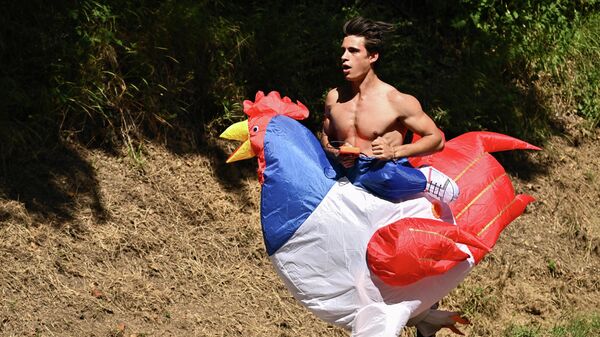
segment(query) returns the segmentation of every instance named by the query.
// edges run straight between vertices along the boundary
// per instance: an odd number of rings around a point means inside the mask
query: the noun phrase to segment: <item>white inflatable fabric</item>
[[[352,337],[396,337],[409,319],[418,317],[425,327],[429,316],[435,321],[435,317],[428,313],[429,308],[458,285],[474,265],[472,257],[460,263],[445,274],[425,278],[408,286],[396,287],[386,285],[369,271],[366,260],[366,248],[370,238],[378,228],[407,217],[437,219],[433,213],[432,203],[423,195],[398,203],[385,201],[351,184],[346,178],[342,178],[331,189],[319,205],[288,241],[270,257],[277,271],[294,297],[320,318],[328,322],[352,330]],[[451,211],[447,206],[443,206],[440,221],[454,223]],[[457,244],[459,248],[471,256],[470,252],[465,245]],[[424,329],[427,334],[434,333],[436,328]],[[414,325],[420,321],[412,319]]]

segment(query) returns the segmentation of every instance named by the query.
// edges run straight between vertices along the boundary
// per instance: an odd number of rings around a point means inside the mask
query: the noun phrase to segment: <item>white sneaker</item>
[[[459,195],[459,188],[455,181],[440,171],[430,166],[419,168],[419,169],[425,176],[427,180],[427,183],[425,191],[432,197],[445,203],[451,202],[457,199]]]

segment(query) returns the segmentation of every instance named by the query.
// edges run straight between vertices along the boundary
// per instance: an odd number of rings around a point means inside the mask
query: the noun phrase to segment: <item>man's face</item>
[[[371,68],[372,70],[372,64],[378,59],[378,54],[376,53],[369,54],[365,47],[365,37],[351,35],[344,38],[341,46],[342,50],[341,63],[342,61],[342,70],[346,79],[351,81],[363,79]]]

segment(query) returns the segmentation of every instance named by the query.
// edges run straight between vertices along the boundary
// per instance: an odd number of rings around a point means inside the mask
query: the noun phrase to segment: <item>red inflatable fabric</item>
[[[414,167],[426,165],[434,166],[456,181],[460,189],[460,197],[450,205],[457,224],[458,238],[468,245],[477,264],[488,251],[487,247],[493,247],[503,229],[523,212],[525,207],[535,199],[528,195],[515,195],[513,186],[503,167],[489,152],[519,149],[539,150],[539,148],[509,136],[491,132],[469,132],[447,142],[443,151],[428,156],[409,158]],[[443,273],[460,261],[466,259],[466,255],[457,249],[447,236],[434,235],[436,226],[440,231],[448,231],[447,226],[456,226],[437,221],[418,219],[404,219],[378,230],[368,245],[368,262],[372,272],[389,285],[406,285],[427,276]],[[419,221],[427,225],[429,235],[423,235],[423,232],[411,232],[410,228],[419,228]],[[406,240],[413,240],[409,246]]]
[[[462,243],[485,251],[489,250],[478,238],[452,224],[430,219],[418,218],[405,218],[380,229],[374,234],[369,243],[367,251],[367,259],[370,269],[387,284],[397,286],[407,285],[419,280],[426,276],[441,274],[445,272],[461,261],[466,259],[470,256],[458,248],[455,243]]]

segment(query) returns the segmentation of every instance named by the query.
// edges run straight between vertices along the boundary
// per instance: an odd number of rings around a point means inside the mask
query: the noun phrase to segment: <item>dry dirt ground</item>
[[[230,166],[222,163],[229,145],[219,144],[203,154],[175,154],[148,144],[137,163],[125,153],[112,154],[65,144],[67,155],[47,158],[47,163],[30,169],[25,163],[6,177],[0,191],[0,302],[0,336],[290,336],[348,336],[345,331],[321,322],[296,303],[275,274],[266,256],[260,232],[259,211],[260,188],[255,175],[255,164],[249,162]],[[500,336],[512,324],[550,328],[579,315],[600,314],[600,136],[553,137],[541,152],[530,153],[505,161],[517,191],[533,195],[538,201],[507,228],[493,251],[441,304],[442,308],[462,310],[473,322],[463,330],[469,336]],[[402,335],[413,336],[412,329]],[[445,331],[439,336],[452,336]]]

